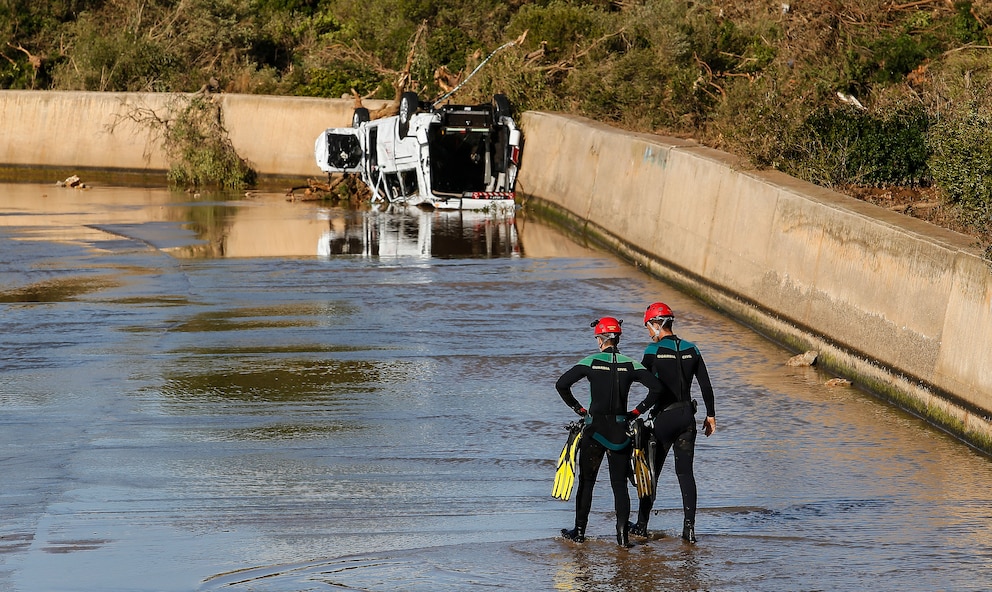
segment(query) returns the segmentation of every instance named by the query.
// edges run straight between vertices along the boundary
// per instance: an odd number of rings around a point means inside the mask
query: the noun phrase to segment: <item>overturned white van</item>
[[[355,108],[352,128],[329,128],[318,137],[315,144],[315,157],[318,167],[326,173],[358,174],[371,191],[373,201],[428,206],[444,209],[480,209],[505,210],[514,208],[515,186],[522,148],[522,135],[513,121],[509,102],[504,95],[496,94],[491,104],[470,106],[462,105],[433,106],[421,102],[416,93],[408,92],[401,96],[398,115],[371,120],[367,108]]]

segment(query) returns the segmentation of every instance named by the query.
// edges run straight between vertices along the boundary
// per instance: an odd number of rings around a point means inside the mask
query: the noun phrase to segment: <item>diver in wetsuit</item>
[[[604,455],[607,456],[617,522],[617,543],[623,547],[629,547],[628,537],[630,502],[627,486],[627,476],[630,465],[631,441],[627,433],[628,422],[654,405],[661,392],[661,383],[648,370],[635,360],[619,353],[618,346],[621,334],[621,321],[611,317],[604,317],[593,323],[600,353],[586,357],[562,375],[556,383],[555,387],[563,401],[584,419],[585,424],[579,446],[579,468],[574,529],[561,531],[562,536],[576,542],[583,542],[592,502],[593,490]],[[636,381],[649,388],[648,396],[631,412],[627,412],[627,400],[630,387]],[[587,409],[580,404],[571,392],[571,386],[583,378],[588,380],[590,387],[590,401]]]
[[[693,376],[698,383],[706,410],[703,431],[707,437],[714,433],[716,426],[713,389],[702,357],[695,344],[681,339],[673,333],[674,314],[666,304],[658,302],[650,305],[645,312],[644,321],[653,341],[645,349],[642,362],[664,385],[663,394],[650,414],[654,425],[653,432],[657,448],[654,477],[656,485],[668,451],[674,448],[675,468],[682,495],[684,515],[682,538],[689,543],[696,543],[694,527],[697,501],[697,490],[693,472],[694,447],[697,433],[695,422],[696,402],[691,400],[690,390]],[[629,526],[630,532],[638,536],[648,536],[647,526],[654,500],[651,495],[639,499],[638,522]]]

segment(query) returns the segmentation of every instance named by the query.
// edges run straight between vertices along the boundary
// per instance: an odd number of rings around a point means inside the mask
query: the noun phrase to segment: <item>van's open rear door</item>
[[[355,128],[331,128],[326,130],[317,139],[315,145],[315,157],[318,167],[326,173],[357,173],[362,171],[366,160],[364,152],[359,135],[360,130]]]

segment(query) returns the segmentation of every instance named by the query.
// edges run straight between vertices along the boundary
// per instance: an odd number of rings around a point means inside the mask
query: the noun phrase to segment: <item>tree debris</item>
[[[359,183],[354,175],[330,175],[327,182],[323,182],[308,177],[306,185],[291,187],[286,194],[288,201],[312,201],[335,198],[338,188],[347,187],[349,193],[353,199],[366,200],[370,198],[364,183]],[[298,196],[296,191],[302,191],[302,195]]]

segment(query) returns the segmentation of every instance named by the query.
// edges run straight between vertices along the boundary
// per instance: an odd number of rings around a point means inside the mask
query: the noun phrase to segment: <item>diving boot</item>
[[[697,541],[694,531],[694,525],[693,521],[685,520],[682,535],[682,539],[689,543],[696,543]]]
[[[628,522],[628,529],[630,534],[633,535],[646,538],[649,536],[647,527],[646,523],[637,522],[639,523]]]
[[[623,525],[617,525],[616,529],[617,533],[617,543],[620,547],[625,548],[629,548],[632,546],[629,542],[629,535],[628,537],[630,523],[627,523]]]
[[[585,541],[584,531],[586,527],[580,527],[578,526],[570,530],[566,529],[561,529],[561,536],[566,539],[577,543],[581,543]]]

